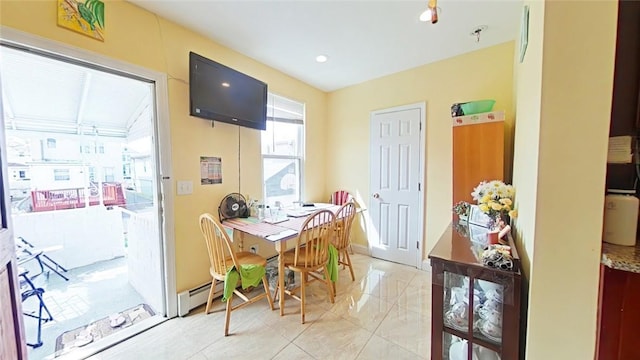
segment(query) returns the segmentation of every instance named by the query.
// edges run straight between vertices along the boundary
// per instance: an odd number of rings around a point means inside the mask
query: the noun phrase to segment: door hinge
[[[418,183],[418,191],[421,191],[421,183]]]
[[[418,240],[416,243],[416,248],[419,250],[420,249]]]
[[[419,126],[419,127],[420,132],[422,128],[422,124],[420,121]]]

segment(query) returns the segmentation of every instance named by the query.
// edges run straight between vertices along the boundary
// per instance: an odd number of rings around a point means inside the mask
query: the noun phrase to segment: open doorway
[[[12,211],[13,232],[16,238],[18,263],[25,276],[20,291],[41,291],[41,296],[27,297],[23,303],[25,333],[30,359],[43,359],[80,351],[99,343],[106,344],[109,337],[129,328],[143,328],[145,323],[152,325],[167,315],[168,307],[165,272],[165,253],[161,220],[161,190],[157,140],[155,82],[85,63],[3,44],[0,59],[3,118],[8,154],[8,172]]]

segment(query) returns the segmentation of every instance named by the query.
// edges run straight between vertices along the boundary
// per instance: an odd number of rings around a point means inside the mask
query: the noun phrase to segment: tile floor
[[[260,301],[232,313],[229,337],[223,337],[224,315],[224,305],[217,300],[214,312],[204,315],[204,306],[194,309],[187,317],[171,319],[159,325],[91,357],[95,360],[186,359],[194,360],[219,359],[424,359],[430,358],[431,306],[431,274],[417,269],[356,254],[352,256],[357,281],[352,282],[347,269],[341,269],[335,304],[331,304],[321,283],[313,283],[307,293],[308,304],[305,324],[300,324],[300,304],[295,300],[288,298],[285,307],[285,316],[280,318],[278,309],[270,311],[266,300]]]

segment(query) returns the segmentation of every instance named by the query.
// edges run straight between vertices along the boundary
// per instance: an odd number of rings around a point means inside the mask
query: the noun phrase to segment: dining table
[[[226,228],[233,231],[234,237],[234,241],[237,240],[237,244],[239,251],[243,251],[244,245],[244,239],[246,235],[253,236],[274,245],[275,249],[278,254],[278,289],[280,316],[284,315],[285,276],[284,273],[284,253],[287,249],[287,241],[294,239],[298,236],[307,218],[317,211],[323,209],[331,210],[335,215],[341,207],[337,205],[321,203],[316,203],[312,206],[308,206],[291,209],[284,209],[280,217],[260,219],[254,217],[225,219],[221,224]]]

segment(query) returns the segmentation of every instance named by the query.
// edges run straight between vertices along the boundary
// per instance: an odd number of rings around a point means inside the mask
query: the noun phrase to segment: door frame
[[[128,63],[51,40],[36,36],[0,25],[0,43],[20,48],[29,49],[44,54],[48,54],[75,62],[88,67],[99,68],[100,70],[111,69],[118,73],[130,75],[130,77],[153,82],[155,86],[154,111],[155,112],[153,134],[155,138],[155,165],[158,170],[157,187],[157,196],[159,201],[158,226],[163,239],[162,243],[163,257],[160,261],[164,271],[163,300],[165,306],[163,310],[166,318],[177,317],[177,301],[175,261],[174,216],[173,195],[173,184],[171,164],[171,149],[167,81],[166,74]]]
[[[418,219],[418,241],[419,247],[416,258],[415,267],[421,270],[422,266],[422,261],[425,244],[424,233],[424,227],[425,221],[424,217],[426,181],[424,170],[426,166],[426,146],[425,142],[426,124],[426,102],[419,102],[410,104],[377,110],[371,111],[369,119],[369,127],[372,124],[374,116],[391,112],[403,111],[413,109],[420,109],[420,115],[419,148],[419,165],[418,180],[420,185],[419,190]],[[372,188],[371,183],[371,167],[370,165],[369,182],[369,187],[370,193]],[[371,245],[369,247],[369,254],[372,250]],[[371,134],[368,142],[371,144]],[[373,220],[368,225],[373,226]],[[372,228],[367,231],[371,233]],[[372,196],[369,193],[369,198]]]

